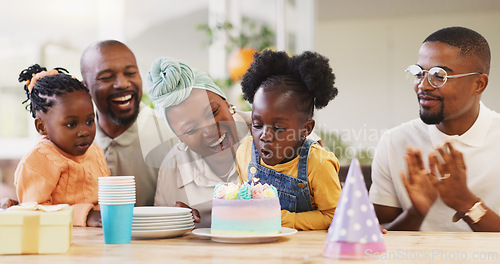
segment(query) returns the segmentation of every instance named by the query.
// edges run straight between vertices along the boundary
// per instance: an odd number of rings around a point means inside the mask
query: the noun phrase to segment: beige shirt
[[[97,124],[95,142],[104,150],[107,162],[112,176],[135,176],[136,180],[136,206],[150,206],[154,204],[154,197],[156,189],[158,170],[162,161],[168,152],[174,145],[178,141],[174,134],[161,118],[158,117],[153,109],[141,103],[139,116],[132,126],[119,136],[115,138],[109,138]]]

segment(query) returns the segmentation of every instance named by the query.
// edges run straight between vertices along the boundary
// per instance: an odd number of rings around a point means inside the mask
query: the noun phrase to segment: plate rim
[[[264,238],[272,238],[290,235],[294,234],[298,232],[296,229],[285,227],[281,227],[280,232],[279,234],[272,234],[250,235],[214,235],[210,233],[211,229],[212,228],[195,228],[195,229],[191,231],[194,235],[210,237],[211,238],[237,239]]]
[[[194,219],[185,219],[181,220],[165,221],[138,221],[133,219],[133,224],[140,224],[142,225],[147,224],[149,225],[154,224],[158,225],[159,224],[164,224],[181,223],[192,223]]]
[[[143,217],[174,216],[191,214],[191,210],[190,208],[178,207],[158,206],[140,206],[138,207],[134,207],[133,217],[134,216]],[[136,212],[136,208],[137,210],[138,211],[143,210],[150,209],[153,208],[157,208],[159,212]],[[166,208],[176,210],[176,212],[171,212],[165,213],[167,212],[161,212],[161,209],[165,209]]]
[[[177,230],[167,233],[160,233],[156,232],[154,233],[135,233],[131,234],[131,239],[136,240],[143,240],[162,239],[166,239],[178,237],[181,237],[187,234],[191,230],[187,229],[185,230]],[[165,231],[160,231],[163,232],[167,232]]]
[[[193,229],[195,228],[194,225],[193,226],[184,228],[172,229],[167,229],[149,230],[132,230],[132,235],[133,237],[133,233],[143,233],[141,234],[147,233],[151,233],[149,234],[160,232],[169,232],[184,231],[188,232]]]
[[[147,226],[132,226],[132,230],[138,231],[153,230],[171,230],[187,228],[194,227],[194,223],[186,223],[184,224],[174,225],[168,226],[164,225],[166,226],[156,225],[158,226],[153,225]]]
[[[182,218],[164,219],[143,219],[133,218],[133,223],[163,223],[182,222],[193,222],[195,218],[191,217],[184,217],[186,218]]]

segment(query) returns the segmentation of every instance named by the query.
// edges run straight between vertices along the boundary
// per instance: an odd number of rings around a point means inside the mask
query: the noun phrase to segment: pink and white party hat
[[[345,259],[359,259],[366,258],[372,255],[386,252],[386,249],[379,223],[376,217],[373,206],[369,200],[364,178],[358,161],[355,157],[351,162],[341,196],[329,229],[323,256],[330,258]]]

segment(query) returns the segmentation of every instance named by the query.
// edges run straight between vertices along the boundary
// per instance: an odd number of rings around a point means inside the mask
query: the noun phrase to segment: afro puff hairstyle
[[[334,86],[335,76],[329,65],[327,58],[315,52],[307,51],[299,55],[289,57],[286,52],[278,51],[265,50],[260,53],[254,53],[254,60],[242,79],[242,84],[243,98],[252,104],[256,92],[261,86],[265,87],[272,84],[277,85],[276,78],[280,83],[284,83],[285,77],[292,77],[302,84],[306,92],[310,93],[313,99],[315,108],[320,109],[326,106],[330,101],[336,97],[338,93],[338,89]]]

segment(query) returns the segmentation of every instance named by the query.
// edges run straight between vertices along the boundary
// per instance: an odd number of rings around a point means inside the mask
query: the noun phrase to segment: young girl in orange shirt
[[[94,121],[95,117],[92,101],[88,90],[80,81],[65,73],[66,69],[58,68],[48,71],[36,64],[20,72],[19,81],[27,81],[24,87],[28,98],[25,102],[30,101],[27,107],[35,120],[35,128],[42,138],[36,145],[20,162],[15,173],[15,184],[19,202],[35,202],[46,205],[55,204],[69,204],[74,206],[73,226],[101,226],[101,221],[98,200],[98,177],[111,175],[103,151],[93,142],[96,130]]]

